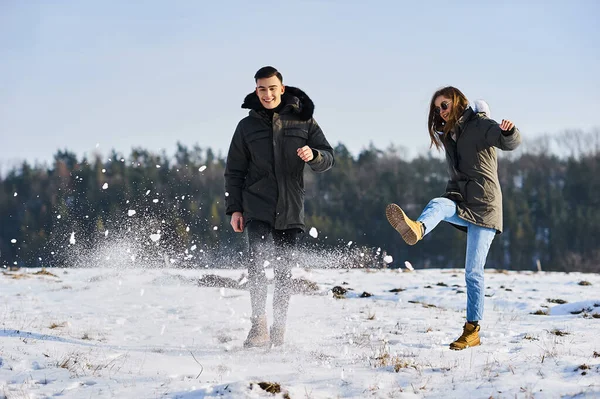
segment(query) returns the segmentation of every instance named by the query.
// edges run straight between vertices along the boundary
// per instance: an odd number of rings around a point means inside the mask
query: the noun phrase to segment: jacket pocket
[[[464,202],[464,186],[461,187],[460,181],[449,180],[446,186],[446,189],[443,197],[450,199],[455,202]]]
[[[284,131],[284,135],[287,137],[293,137],[308,140],[308,130],[302,128],[294,127],[292,128],[285,128]]]
[[[301,174],[304,168],[305,163],[297,154],[297,150],[307,145],[308,141],[308,131],[300,127],[290,127],[283,130],[284,136],[284,144],[283,148],[286,159],[284,161],[288,172],[293,176]]]
[[[476,202],[487,202],[488,200],[485,189],[483,184],[475,180],[472,179],[467,181],[465,191],[466,189],[466,197],[469,202],[475,201]]]
[[[251,132],[246,135],[246,144],[250,153],[250,156],[254,159],[258,159],[262,160],[271,158],[272,149],[271,136],[271,132],[267,129],[256,131]]]
[[[268,177],[264,177],[246,186],[242,192],[242,199],[244,211],[251,211],[255,214],[261,208],[274,208],[276,203],[277,193],[272,181]]]
[[[249,144],[255,141],[263,139],[267,139],[270,138],[270,131],[267,129],[263,129],[265,130],[260,130],[251,132],[246,135],[246,142]]]
[[[244,187],[244,191],[252,193],[257,193],[262,191],[262,190],[266,185],[268,178],[263,176],[255,180],[248,184]]]
[[[458,188],[459,192],[463,198],[467,198],[467,187],[468,180],[460,180],[456,182],[456,187]]]

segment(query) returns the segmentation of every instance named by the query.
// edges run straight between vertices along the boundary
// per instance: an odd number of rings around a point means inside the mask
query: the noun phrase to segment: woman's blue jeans
[[[425,228],[425,234],[431,232],[442,220],[453,224],[467,227],[467,239],[465,272],[465,276],[467,291],[467,321],[477,321],[482,320],[484,307],[484,268],[488,252],[492,242],[496,234],[496,230],[491,228],[482,227],[466,221],[457,216],[456,208],[456,204],[452,201],[446,198],[434,198],[427,205],[417,220],[424,224]]]

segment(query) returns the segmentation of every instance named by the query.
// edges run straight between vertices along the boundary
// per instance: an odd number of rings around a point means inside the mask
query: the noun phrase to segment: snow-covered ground
[[[340,269],[294,270],[294,278],[304,278],[318,284],[318,291],[292,297],[286,344],[280,348],[245,349],[241,346],[250,326],[248,292],[239,289],[198,286],[198,279],[210,273],[239,280],[244,270],[109,268],[46,269],[53,275],[35,273],[41,269],[6,271],[0,276],[1,324],[0,335],[0,398],[261,398],[265,397],[316,398],[412,398],[423,397],[466,398],[600,398],[600,275],[581,274],[486,271],[486,318],[482,324],[482,346],[460,351],[450,351],[447,345],[460,334],[464,320],[465,286],[462,270],[421,270],[400,272],[396,270]],[[274,395],[262,389],[259,383],[279,383],[280,393]],[[332,287],[353,288],[341,298],[334,298]],[[366,291],[374,296],[360,297]]]

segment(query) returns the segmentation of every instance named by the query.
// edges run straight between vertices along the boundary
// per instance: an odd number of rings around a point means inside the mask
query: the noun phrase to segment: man
[[[289,255],[304,230],[304,190],[303,171],[306,163],[316,172],[324,172],[334,165],[333,150],[313,116],[314,105],[310,98],[300,89],[284,85],[281,73],[269,65],[258,70],[255,76],[256,90],[245,97],[242,108],[250,109],[249,115],[240,121],[233,136],[228,154],[225,173],[227,197],[227,215],[231,215],[231,225],[236,233],[247,230],[250,250],[250,259],[248,267],[248,284],[250,292],[252,311],[252,326],[243,346],[254,347],[283,344],[288,305],[290,297],[291,267]],[[266,311],[267,285],[264,270],[267,258],[282,260],[274,262],[275,284],[273,301],[274,321],[269,335],[267,327]],[[272,237],[277,256],[269,256],[266,238]]]

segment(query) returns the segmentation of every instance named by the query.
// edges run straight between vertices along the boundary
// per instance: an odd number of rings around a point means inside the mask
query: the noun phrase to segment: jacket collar
[[[282,113],[292,113],[297,115],[303,122],[311,119],[313,115],[315,106],[313,102],[307,94],[300,89],[292,86],[286,86],[284,94],[282,96],[282,103],[285,104],[281,112]],[[247,95],[244,100],[241,108],[248,109],[252,111],[258,112],[264,109],[255,91]]]
[[[452,129],[450,133],[453,134],[459,135],[463,128],[465,123],[472,118],[473,114],[474,116],[475,114],[473,110],[470,106],[465,109],[465,110]]]

